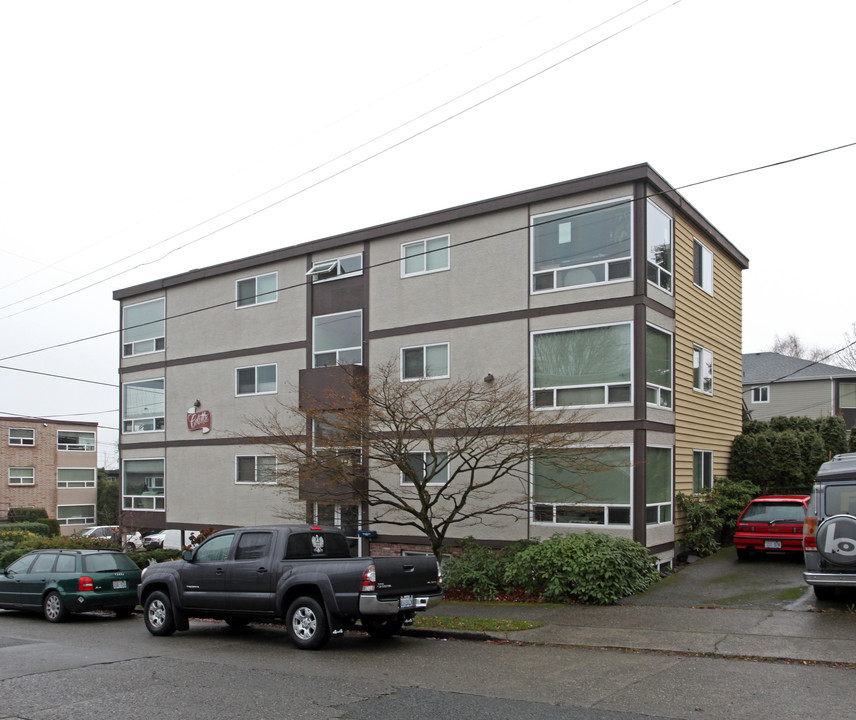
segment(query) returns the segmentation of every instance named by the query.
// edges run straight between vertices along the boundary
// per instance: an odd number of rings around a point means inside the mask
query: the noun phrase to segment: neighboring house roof
[[[856,379],[856,371],[832,365],[784,355],[774,352],[743,354],[743,385],[752,385],[770,384],[776,382],[786,382],[848,378]]]

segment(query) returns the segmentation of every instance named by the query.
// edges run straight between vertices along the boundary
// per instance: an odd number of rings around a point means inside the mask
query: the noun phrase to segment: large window
[[[132,305],[125,306],[123,310],[123,353],[125,357],[161,351],[165,349],[165,298],[154,300]]]
[[[34,472],[34,467],[10,467],[8,473],[8,484],[14,486],[31,485],[35,485]]]
[[[86,505],[63,505],[57,506],[57,518],[60,525],[91,525],[95,523],[95,504],[88,504]]]
[[[236,396],[276,393],[277,388],[277,364],[270,364],[246,367],[236,369]]]
[[[672,336],[668,333],[649,325],[646,329],[646,396],[648,404],[664,408],[672,408]]]
[[[713,452],[704,450],[695,450],[693,453],[693,485],[695,493],[699,493],[706,489],[710,489],[714,486],[713,469]]]
[[[401,348],[401,376],[403,380],[413,380],[433,378],[449,378],[449,343],[440,343],[438,344]]]
[[[401,245],[401,276],[404,277],[448,270],[450,266],[450,235],[445,235],[407,243]]]
[[[123,384],[122,411],[123,422],[122,427],[123,433],[147,432],[164,430],[165,404],[165,383],[164,378],[132,382]]]
[[[427,485],[444,485],[448,480],[448,454],[444,452],[412,452],[407,455],[408,472],[401,472],[401,485],[417,486],[421,487]]]
[[[713,252],[696,240],[694,240],[694,283],[708,293],[712,295],[714,291],[713,281]]]
[[[713,377],[714,369],[713,352],[696,344],[693,351],[693,385],[696,390],[713,395]]]
[[[96,488],[96,472],[95,468],[57,468],[57,487],[73,489],[92,488]]]
[[[276,482],[276,460],[275,456],[262,456],[236,456],[236,483],[245,484],[268,484]]]
[[[144,459],[124,460],[123,465],[122,485],[123,505],[123,510],[165,510],[165,486],[164,461],[161,457],[156,459]]]
[[[553,331],[533,334],[532,360],[533,374],[532,383],[534,407],[547,408],[617,404],[629,404],[631,400],[631,324],[620,324],[571,330]]]
[[[60,430],[58,433],[58,442],[57,449],[61,451],[94,452],[96,448],[96,439],[95,432],[83,431],[74,431]]]
[[[33,429],[25,428],[9,428],[9,445],[28,446],[33,446],[35,443],[35,432]]]
[[[314,262],[311,268],[306,274],[315,283],[338,279],[350,276],[354,276],[362,274],[363,266],[362,253],[355,254]]]
[[[535,457],[532,462],[532,521],[536,523],[588,525],[631,525],[631,451],[630,447],[599,448],[596,453],[589,449],[561,451],[557,459],[547,456]]]
[[[627,279],[631,277],[632,202],[627,198],[616,202],[603,203],[534,216],[532,220],[532,292],[538,292]]]
[[[672,450],[668,447],[662,447],[648,446],[646,450],[646,523],[650,525],[667,523],[672,521]]]
[[[262,275],[238,280],[236,284],[236,307],[241,308],[261,304],[276,302],[278,297],[277,289],[278,281],[278,275],[276,271]]]
[[[327,367],[339,365],[362,364],[362,310],[356,310],[348,312],[314,317],[313,322],[313,341],[314,367]]]
[[[671,293],[673,268],[672,255],[673,240],[672,219],[667,215],[653,202],[648,201],[647,208],[647,275],[648,281]]]

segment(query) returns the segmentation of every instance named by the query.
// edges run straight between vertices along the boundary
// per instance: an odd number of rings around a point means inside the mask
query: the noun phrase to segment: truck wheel
[[[155,591],[146,599],[144,607],[144,618],[146,626],[150,633],[157,636],[168,636],[173,634],[176,629],[171,601],[166,593],[159,591]]]
[[[330,632],[324,610],[318,601],[310,597],[300,597],[293,602],[287,611],[286,618],[287,631],[290,639],[297,648],[314,650],[322,647],[330,640]]]
[[[403,625],[403,617],[398,615],[385,618],[361,618],[360,622],[364,630],[375,639],[387,639],[400,632]]]
[[[50,622],[57,623],[66,620],[69,614],[65,607],[61,596],[55,591],[51,591],[45,597],[43,603],[43,610],[45,618]]]

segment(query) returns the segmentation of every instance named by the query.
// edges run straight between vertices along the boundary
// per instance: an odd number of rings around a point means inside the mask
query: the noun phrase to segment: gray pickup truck
[[[189,629],[189,617],[222,619],[235,628],[254,622],[285,622],[290,640],[300,649],[316,649],[325,645],[333,634],[340,634],[359,623],[373,637],[388,637],[400,631],[403,625],[412,623],[414,614],[440,603],[442,596],[440,569],[434,557],[351,557],[344,533],[335,527],[277,525],[228,529],[209,536],[197,549],[183,551],[181,560],[153,564],[144,569],[138,593],[148,631],[160,637]]]

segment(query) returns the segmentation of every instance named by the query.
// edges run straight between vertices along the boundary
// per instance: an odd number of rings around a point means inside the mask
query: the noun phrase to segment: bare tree
[[[844,340],[842,349],[835,353],[831,358],[830,363],[856,371],[856,322],[851,324],[851,330],[844,333]]]
[[[794,333],[790,333],[781,338],[777,333],[774,340],[772,351],[780,354],[812,361],[822,361],[830,355],[830,350],[815,346],[809,347],[804,345],[798,336]]]
[[[530,462],[537,457],[554,471],[548,481],[552,492],[561,484],[579,503],[590,492],[580,476],[607,468],[601,451],[588,445],[597,439],[593,432],[582,429],[586,417],[578,410],[532,410],[527,384],[514,375],[469,379],[399,381],[397,361],[381,365],[369,376],[359,365],[336,368],[347,380],[320,398],[302,398],[299,408],[280,406],[265,417],[250,420],[277,459],[277,482],[293,501],[295,491],[301,500],[331,503],[360,503],[370,508],[372,523],[415,529],[427,538],[434,554],[439,558],[451,528],[459,526],[470,533],[475,525],[495,525],[527,516],[530,496]]]

